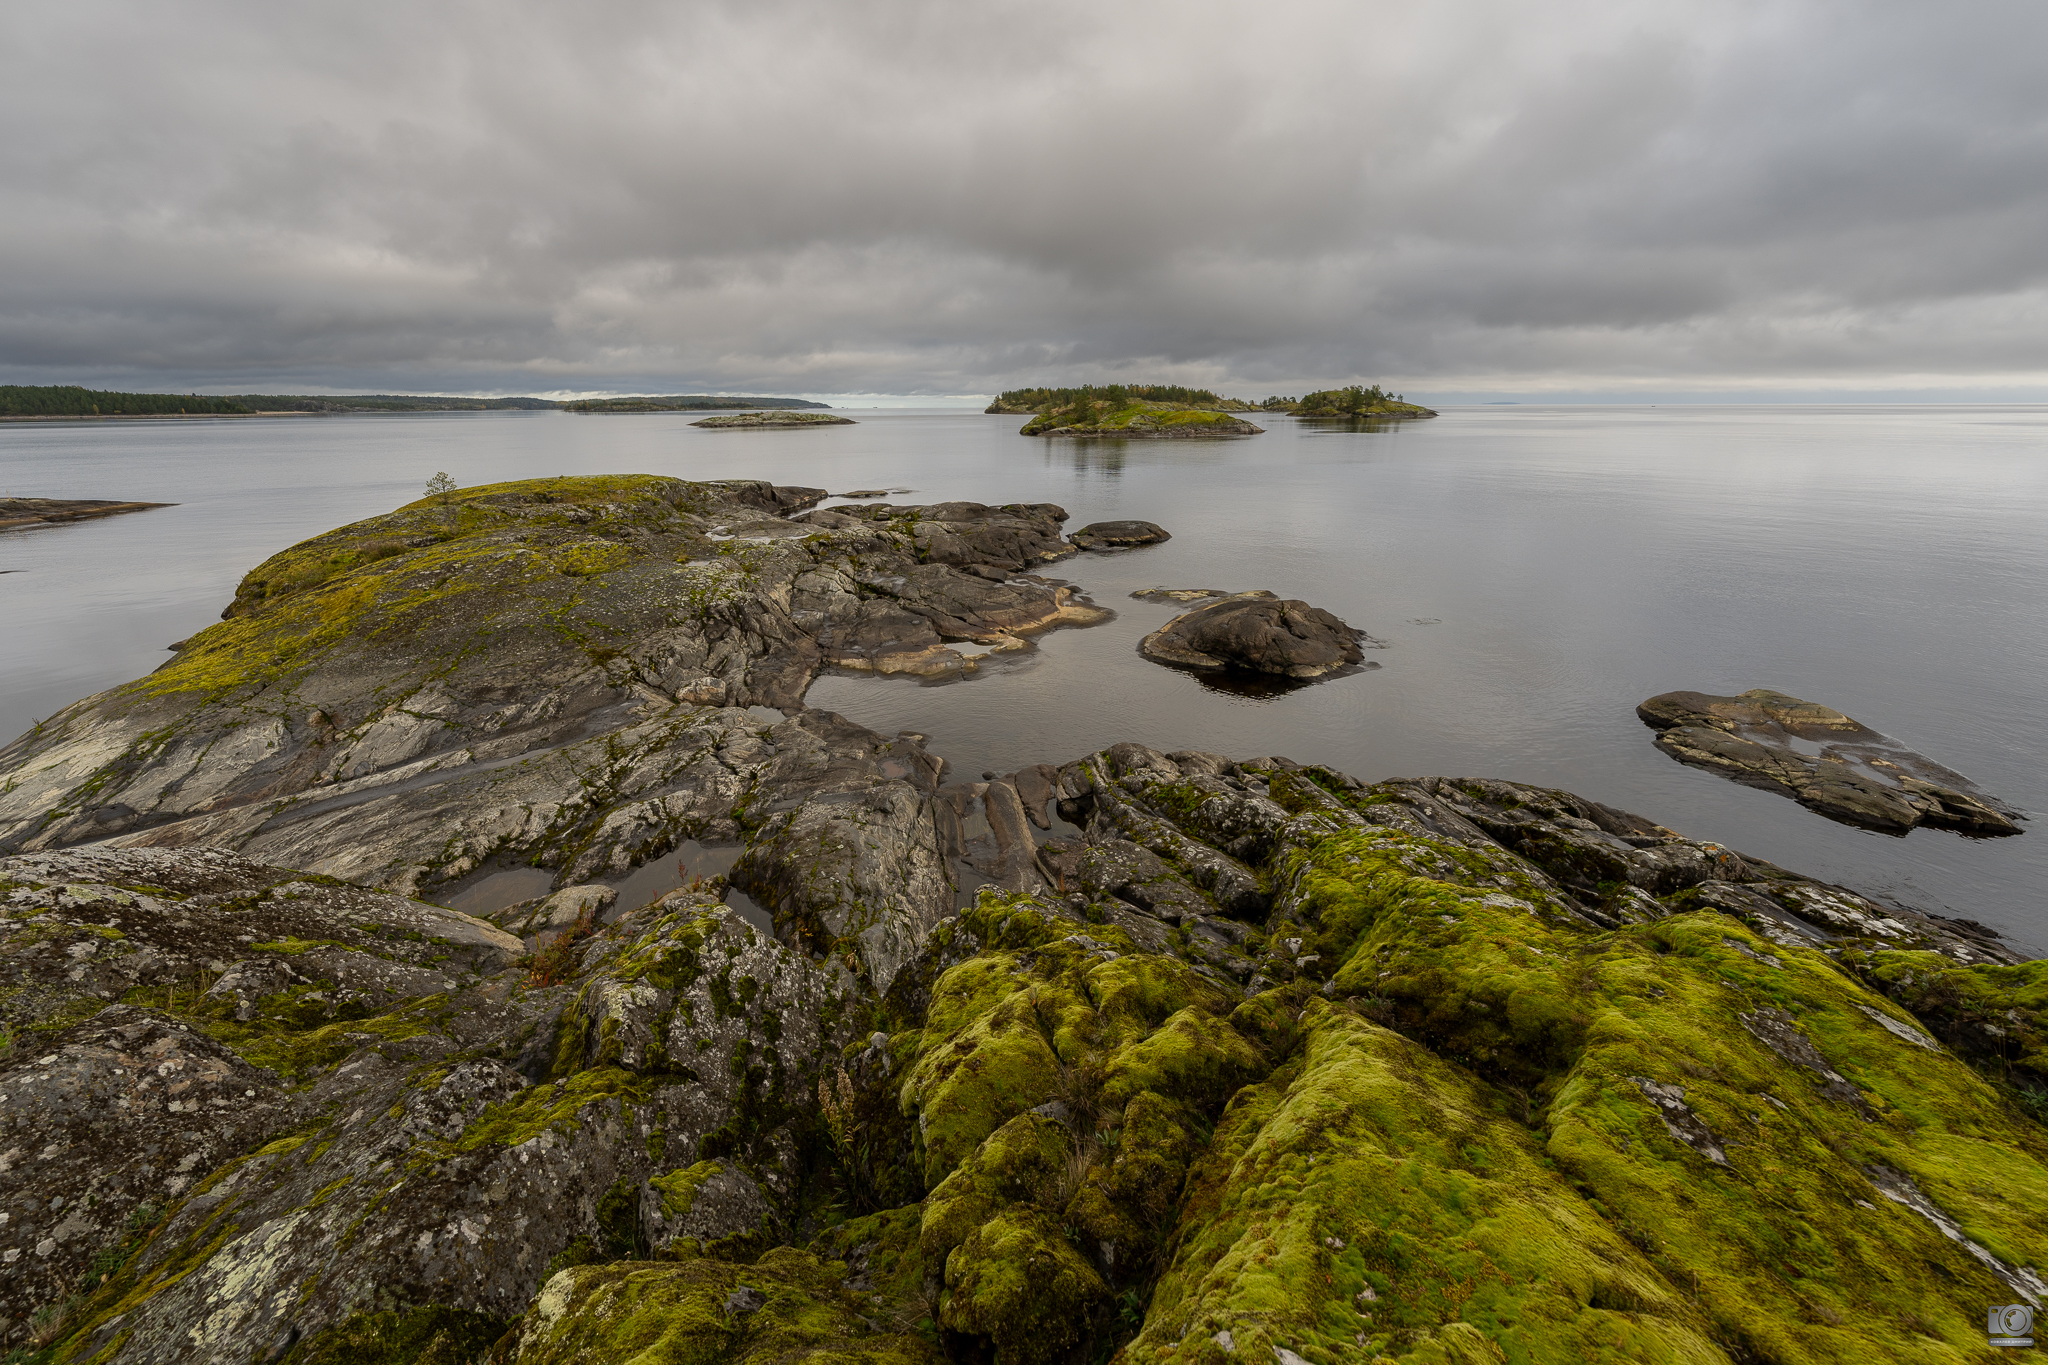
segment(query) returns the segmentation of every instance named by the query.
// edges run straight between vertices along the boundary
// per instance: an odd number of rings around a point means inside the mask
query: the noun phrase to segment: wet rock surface
[[[445,657],[440,682],[349,732],[337,701],[319,744],[267,726],[263,689],[185,703],[213,744],[165,768],[176,726],[78,776],[62,767],[128,702],[82,703],[55,749],[17,743],[8,776],[67,794],[0,876],[0,1346],[107,1365],[201,1360],[468,1365],[639,1359],[1044,1365],[1250,1360],[1962,1360],[1982,1351],[1981,1304],[2042,1298],[2039,1189],[2048,1188],[2048,977],[1982,926],[1891,906],[1571,793],[1481,778],[1364,782],[1312,764],[1132,744],[954,781],[916,733],[882,736],[830,713],[686,702],[640,679],[491,755]],[[809,494],[748,484],[722,529],[811,567],[758,574],[723,641],[754,670],[784,645],[744,633],[780,611],[814,648],[870,603],[1002,630],[1001,603],[1059,603],[1030,571],[1074,549],[1052,507],[841,508],[791,520]],[[764,933],[699,884],[641,905],[606,884],[687,838],[740,846],[725,878],[773,916]],[[418,633],[327,653],[283,694],[332,699],[449,644]],[[414,898],[532,862],[557,875],[500,915],[524,936]],[[156,790],[187,813],[124,827]],[[280,774],[333,769],[316,791]]]
[[[1837,711],[1768,689],[1753,689],[1732,697],[1679,691],[1653,697],[1636,708],[1643,722],[1659,731],[1654,743],[1672,758],[1748,785],[1790,796],[1808,809],[1840,822],[1898,835],[1921,825],[1981,836],[2021,834],[2021,812],[1976,787],[1967,779]]]
[[[1224,596],[1177,617],[1142,640],[1139,651],[1156,662],[1202,672],[1240,671],[1309,681],[1361,663],[1368,637],[1329,612],[1296,599],[1282,599],[1260,590]]]

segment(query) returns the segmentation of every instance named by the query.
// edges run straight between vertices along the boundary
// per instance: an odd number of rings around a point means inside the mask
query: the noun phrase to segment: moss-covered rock
[[[520,1365],[582,1365],[586,1362],[644,1360],[686,1365],[770,1365],[938,1365],[943,1357],[917,1335],[876,1329],[861,1291],[848,1287],[844,1266],[789,1248],[778,1248],[749,1266],[699,1258],[666,1264],[623,1263],[567,1269],[550,1280],[519,1327],[516,1352],[503,1357]]]

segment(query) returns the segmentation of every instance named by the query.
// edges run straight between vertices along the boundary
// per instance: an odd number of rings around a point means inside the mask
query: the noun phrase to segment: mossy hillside
[[[663,1264],[623,1263],[567,1269],[548,1281],[520,1329],[519,1365],[580,1365],[592,1361],[638,1361],[674,1365],[941,1365],[943,1358],[925,1339],[907,1333],[873,1330],[862,1295],[846,1288],[846,1266],[787,1247],[771,1250],[750,1266],[705,1259]]]
[[[529,480],[483,486],[417,502],[302,542],[270,558],[246,575],[222,622],[190,638],[170,664],[129,687],[147,695],[215,694],[302,675],[337,651],[384,647],[403,651],[408,643],[430,639],[435,655],[461,654],[463,641],[501,651],[522,636],[553,631],[577,634],[577,607],[590,582],[638,564],[658,575],[674,569],[677,555],[701,558],[711,547],[677,512],[703,503],[702,489],[673,480],[636,475]],[[633,594],[612,593],[605,614],[615,614]]]
[[[1866,982],[1911,1013],[1938,1038],[1989,1073],[2018,1087],[2041,1114],[2048,1113],[2048,1000],[2048,961],[1962,966],[1933,952],[1878,951],[1846,953],[1843,960]]]
[[[985,892],[960,917],[958,929],[986,947],[935,978],[920,1026],[890,1040],[901,1114],[916,1127],[928,1189],[918,1242],[940,1329],[987,1342],[1002,1362],[1055,1361],[1091,1342],[1106,1346],[1133,1329],[1161,1255],[1182,1176],[1216,1112],[1237,1086],[1271,1066],[1267,1054],[1228,1022],[1236,997],[1174,957],[1139,952],[1121,930],[1077,919],[1070,910],[1026,896]]]
[[[504,1320],[435,1305],[408,1310],[360,1314],[295,1345],[279,1360],[278,1365],[469,1365],[503,1337],[511,1324]]]
[[[1903,1172],[1981,1244],[2013,1266],[2038,1256],[2038,1194],[2048,1170],[2041,1132],[1954,1059],[1904,1041],[1869,1015],[1884,1006],[1820,953],[1775,946],[1728,917],[1697,912],[1609,934],[1547,926],[1537,915],[1399,870],[1390,851],[1429,840],[1371,832],[1336,837],[1310,851],[1299,912],[1322,926],[1342,960],[1334,985],[1361,1008],[1496,1083],[1497,1102],[1547,1136],[1545,1150],[1709,1317],[1712,1336],[1784,1360],[1846,1359],[1863,1350],[1896,1358],[1945,1359],[1929,1341],[1966,1342],[1975,1326],[1924,1281],[1924,1263],[1994,1295],[2003,1287],[1925,1222],[1884,1197],[1865,1172],[1874,1166]],[[1827,1078],[1780,1058],[1743,1026],[1763,1008],[1784,1012],[1861,1098],[1852,1102],[1826,1094]],[[1684,1101],[1725,1156],[1718,1162],[1676,1139],[1636,1078],[1683,1089]],[[1969,1170],[1996,1171],[1997,1179],[1965,1189]],[[1913,1245],[1917,1258],[1900,1270],[1899,1245]]]
[[[1228,1091],[1236,1068],[1257,1065],[1244,1040],[1217,1031],[1233,1003],[1227,994],[1176,959],[1139,953],[1120,930],[1076,920],[1028,897],[985,892],[961,918],[985,943],[1012,945],[986,952],[948,971],[934,984],[921,1029],[891,1050],[904,1054],[900,1101],[921,1135],[926,1187],[935,1187],[984,1139],[1015,1115],[1052,1099],[1078,1068],[1090,1072],[1106,1103],[1121,1105],[1148,1088]]]
[[[822,1261],[847,1263],[868,1306],[870,1318],[897,1331],[933,1338],[936,1332],[925,1299],[928,1271],[919,1247],[925,1206],[915,1204],[846,1220],[823,1230],[807,1249]]]
[[[1154,1293],[1144,1329],[1121,1360],[1222,1362],[1229,1357],[1214,1337],[1228,1331],[1241,1359],[1273,1359],[1277,1347],[1322,1365],[1383,1355],[1406,1360],[1455,1359],[1482,1335],[1509,1361],[1720,1360],[1696,1311],[1554,1173],[1531,1137],[1486,1088],[1409,1041],[1319,997],[1306,1005],[1302,1046],[1288,1063],[1232,1100],[1188,1182],[1176,1257]]]

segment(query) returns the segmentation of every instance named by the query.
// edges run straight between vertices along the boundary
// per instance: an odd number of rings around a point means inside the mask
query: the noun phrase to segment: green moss
[[[1091,1334],[1095,1319],[1107,1313],[1111,1297],[1101,1277],[1041,1208],[1013,1204],[976,1227],[947,1258],[939,1317],[941,1325],[954,1332],[988,1338],[1004,1365],[1044,1365],[1063,1360]]]
[[[351,1036],[366,1035],[390,1042],[438,1031],[438,1016],[446,1009],[447,997],[440,994],[418,998],[387,1014],[319,1023],[330,1013],[325,1004],[304,1004],[303,997],[313,987],[299,987],[258,1002],[263,1013],[246,1024],[230,1017],[231,1002],[204,1002],[202,1008],[179,1011],[252,1064],[270,1069],[290,1080],[303,1081],[338,1064],[362,1045]]]
[[[1491,1113],[1484,1091],[1410,1042],[1316,999],[1309,1004],[1302,1058],[1235,1098],[1189,1182],[1179,1254],[1154,1294],[1145,1328],[1126,1354],[1130,1361],[1166,1360],[1182,1337],[1231,1332],[1244,1358],[1269,1358],[1278,1346],[1312,1359],[1349,1359],[1414,1345],[1460,1320],[1475,1324],[1513,1360],[1719,1360],[1696,1313],[1550,1170],[1527,1133]]]
[[[574,600],[568,584],[625,567],[636,555],[621,542],[595,539],[566,519],[514,515],[512,508],[552,502],[614,506],[625,523],[658,525],[671,522],[680,484],[652,476],[609,476],[519,481],[458,491],[447,504],[427,499],[297,544],[260,564],[241,583],[228,618],[194,636],[170,664],[129,687],[146,695],[207,694],[260,685],[300,673],[339,647],[357,648],[431,620],[481,642],[508,629],[525,629]]]
[[[299,955],[318,948],[327,947],[350,947],[344,941],[329,939],[311,940],[289,937],[276,941],[252,943],[249,950],[289,955]]]
[[[808,1250],[822,1261],[858,1265],[862,1277],[873,1286],[869,1299],[870,1316],[899,1333],[930,1332],[932,1325],[923,1297],[928,1268],[920,1250],[924,1211],[923,1205],[913,1205],[849,1220],[823,1232],[812,1243]]]
[[[616,1100],[630,1112],[631,1106],[644,1101],[653,1085],[642,1077],[614,1066],[581,1071],[563,1081],[533,1086],[511,1098],[489,1106],[448,1147],[453,1152],[471,1151],[487,1145],[517,1146],[550,1130],[572,1132],[579,1128],[584,1107],[606,1100]]]
[[[623,1263],[570,1269],[547,1282],[522,1328],[521,1365],[579,1365],[592,1361],[634,1361],[672,1365],[799,1365],[940,1365],[941,1358],[929,1343],[912,1334],[873,1330],[867,1315],[871,1304],[844,1286],[844,1267],[791,1248],[777,1248],[747,1266],[709,1259],[653,1264]],[[728,1312],[727,1304],[743,1287],[759,1295],[759,1307],[750,1312]]]
[[[697,1192],[703,1183],[722,1171],[725,1164],[716,1160],[707,1160],[651,1178],[648,1183],[657,1193],[661,1201],[664,1214],[671,1220],[680,1220],[688,1216],[694,1204]]]
[[[280,1365],[468,1365],[504,1335],[510,1324],[504,1319],[432,1304],[403,1311],[360,1314],[321,1331],[292,1347],[281,1359]]]

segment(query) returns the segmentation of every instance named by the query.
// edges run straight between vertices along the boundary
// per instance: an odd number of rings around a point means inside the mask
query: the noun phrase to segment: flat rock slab
[[[1153,587],[1132,592],[1130,596],[1137,600],[1180,603],[1225,598],[1233,595],[1229,590],[1202,588],[1179,588]]]
[[[1900,836],[1919,824],[1982,836],[2019,834],[2021,812],[1987,793],[1953,771],[1837,711],[1768,689],[1752,689],[1736,696],[1716,696],[1688,691],[1665,693],[1639,704],[1637,714],[1659,732],[1654,743],[1679,762],[1715,771],[1743,784],[1788,795],[1816,813],[1841,822]]]
[[[832,415],[798,411],[767,411],[715,416],[692,422],[692,426],[708,428],[776,428],[855,424],[853,419]]]
[[[0,498],[0,531],[29,528],[104,517],[174,505],[161,503],[108,500],[74,500],[27,498]]]
[[[1069,537],[1073,544],[1088,550],[1128,548],[1164,542],[1171,538],[1170,534],[1156,524],[1144,521],[1112,521],[1092,523],[1072,533]]]
[[[1139,652],[1158,663],[1204,672],[1243,671],[1307,680],[1359,665],[1368,637],[1331,613],[1300,600],[1280,599],[1268,591],[1258,590],[1225,596],[1177,617],[1142,640]]]

